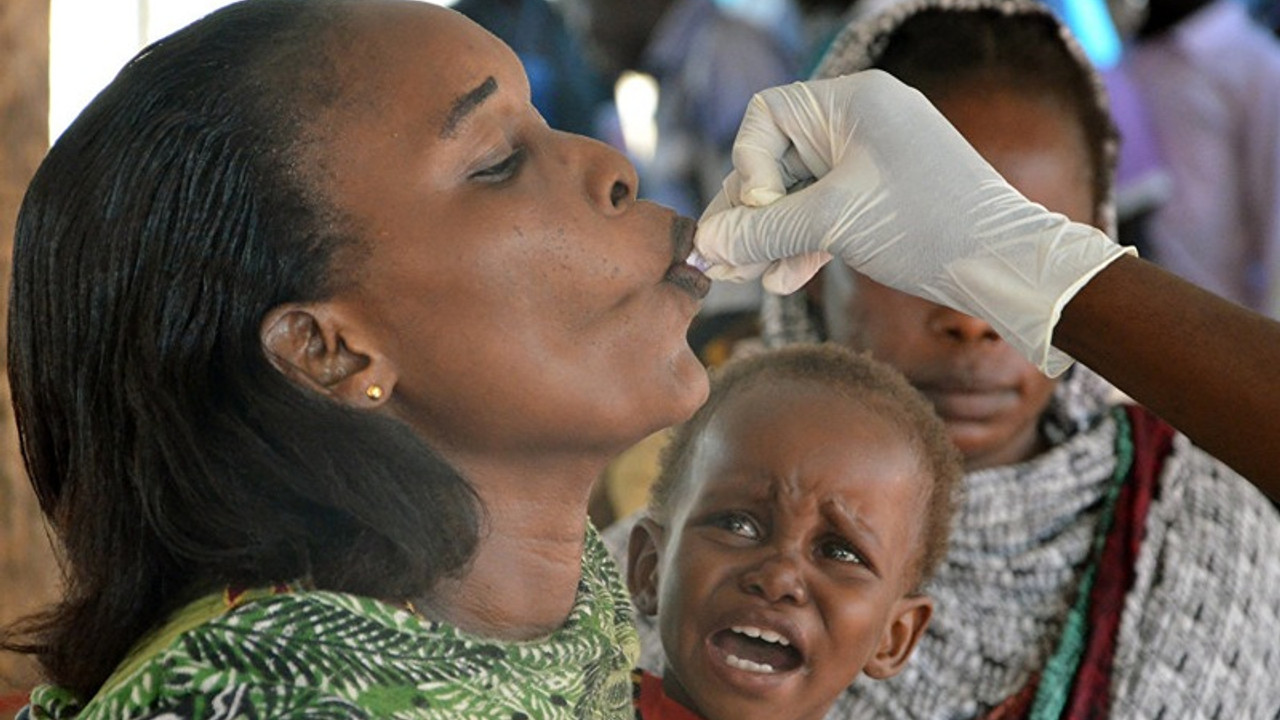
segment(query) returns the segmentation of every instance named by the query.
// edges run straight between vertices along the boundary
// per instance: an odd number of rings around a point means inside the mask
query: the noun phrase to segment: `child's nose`
[[[779,552],[771,555],[741,575],[741,588],[744,592],[757,595],[773,603],[787,602],[799,605],[807,603],[809,599],[800,560],[791,553]]]

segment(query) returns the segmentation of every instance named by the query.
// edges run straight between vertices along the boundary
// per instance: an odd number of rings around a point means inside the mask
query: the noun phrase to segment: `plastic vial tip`
[[[695,249],[694,249],[685,260],[685,263],[704,273],[712,266],[712,263],[705,258]]]

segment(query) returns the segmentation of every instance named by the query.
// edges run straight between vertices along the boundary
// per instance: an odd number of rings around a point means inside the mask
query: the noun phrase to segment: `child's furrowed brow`
[[[884,549],[883,543],[873,527],[869,525],[861,514],[852,510],[843,503],[833,499],[823,503],[821,507],[822,516],[840,533],[863,548],[864,552],[873,554],[872,561],[872,569],[875,569],[874,557],[878,556]]]

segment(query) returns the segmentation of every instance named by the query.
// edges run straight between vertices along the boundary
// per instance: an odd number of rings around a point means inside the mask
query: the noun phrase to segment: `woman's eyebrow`
[[[497,82],[493,76],[489,76],[480,85],[458,97],[453,103],[440,132],[439,137],[443,139],[451,139],[455,137],[458,127],[466,117],[479,107],[482,103],[496,92],[498,88]]]

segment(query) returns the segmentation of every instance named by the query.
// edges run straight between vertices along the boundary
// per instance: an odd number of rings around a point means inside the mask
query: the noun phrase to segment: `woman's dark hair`
[[[86,698],[95,692],[135,642],[181,604],[225,585],[251,586],[303,578],[322,588],[392,599],[421,595],[442,577],[461,572],[476,546],[482,510],[470,486],[401,422],[348,408],[295,386],[271,365],[259,337],[265,313],[282,303],[324,300],[359,268],[360,234],[316,189],[319,171],[307,162],[306,146],[322,134],[308,119],[340,99],[337,66],[330,52],[352,0],[252,0],[232,5],[141,51],[65,132],[40,166],[21,207],[15,239],[7,356],[22,450],[33,487],[58,539],[68,585],[61,604],[9,631],[0,647],[36,654],[51,680]]]
[[[1068,50],[1060,25],[1048,15],[1006,12],[992,8],[965,10],[925,9],[910,17],[894,30],[872,67],[883,69],[937,102],[950,94],[985,87],[1009,88],[1020,94],[1052,98],[1078,118],[1090,156],[1095,202],[1110,203],[1113,182],[1115,129],[1099,87],[1087,69]],[[1093,223],[1102,224],[1107,218],[1097,217]]]

